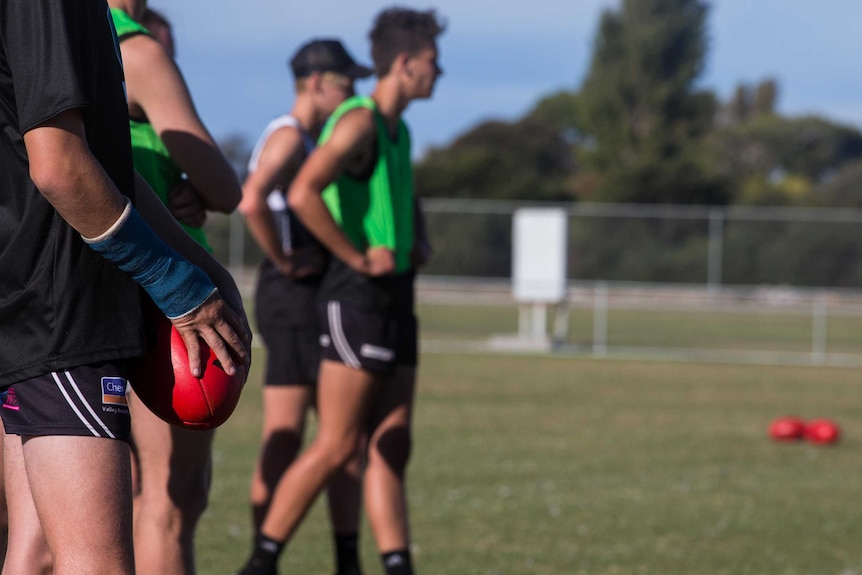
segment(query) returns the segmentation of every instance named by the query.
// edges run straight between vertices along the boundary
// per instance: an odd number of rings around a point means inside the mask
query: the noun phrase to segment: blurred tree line
[[[775,78],[739,86],[727,101],[698,86],[708,49],[706,29],[709,4],[700,0],[624,0],[618,9],[605,10],[598,24],[589,71],[580,88],[546,95],[522,119],[482,123],[447,146],[430,150],[416,166],[417,192],[423,197],[679,204],[826,207],[862,207],[862,132],[818,117],[784,117],[778,112],[779,86]],[[593,218],[571,220],[569,276],[578,279],[703,282],[707,272],[708,222]],[[862,287],[862,245],[853,225],[727,223],[723,277],[727,283],[781,283]],[[431,271],[455,275],[509,275],[509,223],[500,217],[472,218],[472,226],[457,225],[448,214],[436,218],[430,228],[446,230],[434,238],[445,257],[432,262]],[[481,256],[470,262],[459,246],[484,246]]]
[[[492,120],[477,125],[446,146],[430,149],[416,165],[416,188],[420,197],[579,202],[822,207],[862,207],[862,132],[820,117],[785,117],[778,112],[779,82],[769,77],[752,85],[741,83],[727,101],[698,85],[709,47],[706,33],[709,4],[702,0],[623,0],[618,8],[605,10],[598,23],[588,73],[580,87],[547,95],[522,117],[512,121]],[[570,228],[570,277],[578,279],[612,279],[634,281],[705,281],[708,221],[592,219],[574,221]],[[781,283],[862,287],[862,247],[853,226],[743,225],[726,225],[723,278],[730,283]],[[430,227],[437,253],[427,272],[439,274],[509,276],[511,225],[509,217],[444,214],[431,214]],[[233,140],[230,153],[244,160],[247,148]]]

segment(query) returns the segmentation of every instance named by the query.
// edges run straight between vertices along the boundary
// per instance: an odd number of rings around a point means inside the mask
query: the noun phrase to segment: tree
[[[583,154],[589,166],[599,174],[601,180],[595,199],[606,201],[724,204],[730,199],[727,186],[711,169],[702,147],[703,136],[711,129],[717,106],[713,94],[695,90],[695,83],[703,69],[707,45],[705,33],[708,6],[700,0],[624,0],[620,11],[607,10],[602,16],[594,47],[591,67],[580,94],[583,124],[595,147]]]
[[[848,163],[862,158],[862,133],[856,129],[811,116],[791,118],[769,114],[755,116],[742,123],[725,125],[715,130],[709,139],[709,148],[716,170],[734,183],[737,203],[767,205],[825,205],[825,197],[831,197],[840,205],[847,205],[849,194],[839,191],[824,195],[817,193],[817,188],[826,183]],[[841,187],[846,187],[846,181],[843,177]]]
[[[575,165],[571,146],[558,126],[535,118],[528,117],[513,123],[492,120],[479,125],[457,139],[449,147],[430,150],[416,166],[415,176],[417,192],[421,197],[451,197],[565,201],[573,199],[566,187],[567,178],[574,173]]]

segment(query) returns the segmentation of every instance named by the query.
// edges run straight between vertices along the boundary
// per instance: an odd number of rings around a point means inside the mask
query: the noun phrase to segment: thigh
[[[37,513],[58,572],[96,572],[95,567],[111,565],[114,573],[132,573],[132,540],[130,466],[128,445],[123,442],[106,438],[67,436],[23,437],[22,453],[28,481]]]
[[[265,436],[275,430],[289,430],[300,435],[304,427],[306,414],[313,401],[314,390],[311,386],[303,385],[285,385],[283,386],[264,386],[263,391],[263,402],[264,418],[263,427]]]
[[[7,503],[9,526],[9,549],[11,553],[7,554],[5,567],[10,573],[23,572],[38,572],[50,564],[50,555],[39,518],[37,514],[26,473],[20,436],[10,434],[4,437],[4,478],[6,485],[4,496]]]
[[[415,367],[409,366],[398,366],[394,374],[382,380],[369,415],[369,443],[372,448],[387,431],[397,428],[405,428],[409,430],[412,425],[412,418],[415,395],[416,373]]]
[[[132,416],[132,442],[138,464],[138,472],[140,477],[141,493],[160,496],[167,492],[175,500],[185,497],[189,488],[204,489],[208,486],[209,480],[212,442],[214,437],[214,431],[184,430],[170,425],[153,414],[140,400],[132,390],[129,394],[129,404]]]
[[[379,385],[376,377],[370,372],[352,368],[335,361],[325,360],[321,363],[317,394],[317,407],[319,422],[318,437],[335,441],[351,440],[356,442],[364,428]]]

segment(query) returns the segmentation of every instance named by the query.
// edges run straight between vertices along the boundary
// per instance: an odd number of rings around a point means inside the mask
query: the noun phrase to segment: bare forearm
[[[261,249],[269,260],[276,264],[282,263],[285,259],[285,255],[277,232],[273,213],[265,207],[261,207],[251,210],[243,210],[243,214],[245,218],[247,226],[252,236]]]
[[[242,194],[236,174],[216,144],[207,136],[180,131],[164,133],[162,137],[174,160],[186,173],[190,182],[198,193],[208,209],[225,213],[231,213],[239,204]]]
[[[60,115],[44,125],[25,134],[24,138],[30,163],[31,178],[44,197],[73,228],[85,237],[96,237],[103,233],[117,221],[125,206],[125,200],[112,181],[89,151],[82,127],[75,113]]]
[[[135,185],[138,210],[160,238],[195,265],[205,272],[233,310],[243,311],[242,298],[232,277],[223,266],[181,228],[143,178],[136,173]]]

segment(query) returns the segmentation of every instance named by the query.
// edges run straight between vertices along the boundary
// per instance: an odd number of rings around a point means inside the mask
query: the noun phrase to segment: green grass
[[[812,350],[812,319],[810,315],[695,312],[681,312],[610,309],[608,316],[608,346],[628,347],[794,352],[806,353]],[[434,339],[483,339],[497,334],[514,333],[518,328],[518,312],[516,307],[492,306],[449,306],[425,305],[420,307],[423,332],[426,337]],[[839,353],[862,353],[862,317],[829,316],[827,330],[827,351]],[[593,338],[593,310],[573,309],[570,318],[568,343],[591,346]]]
[[[428,575],[609,575],[613,574],[700,575],[843,575],[862,574],[862,529],[859,488],[862,471],[862,420],[858,416],[862,398],[859,369],[752,367],[469,355],[427,355],[422,358],[414,448],[409,483],[417,572]],[[201,522],[198,540],[200,574],[230,573],[245,560],[250,538],[246,488],[259,443],[260,411],[259,371],[263,353],[256,354],[256,367],[236,414],[217,434],[211,506]],[[282,574],[327,574],[333,572],[329,532],[320,501],[285,554]],[[791,412],[805,417],[830,416],[843,425],[844,441],[833,448],[774,444],[765,435],[771,419]],[[362,549],[366,575],[382,574],[367,525],[362,528]],[[442,315],[424,311],[425,335],[446,331]],[[459,308],[464,333],[473,330],[476,310]],[[492,323],[491,329],[510,329],[514,324]]]

